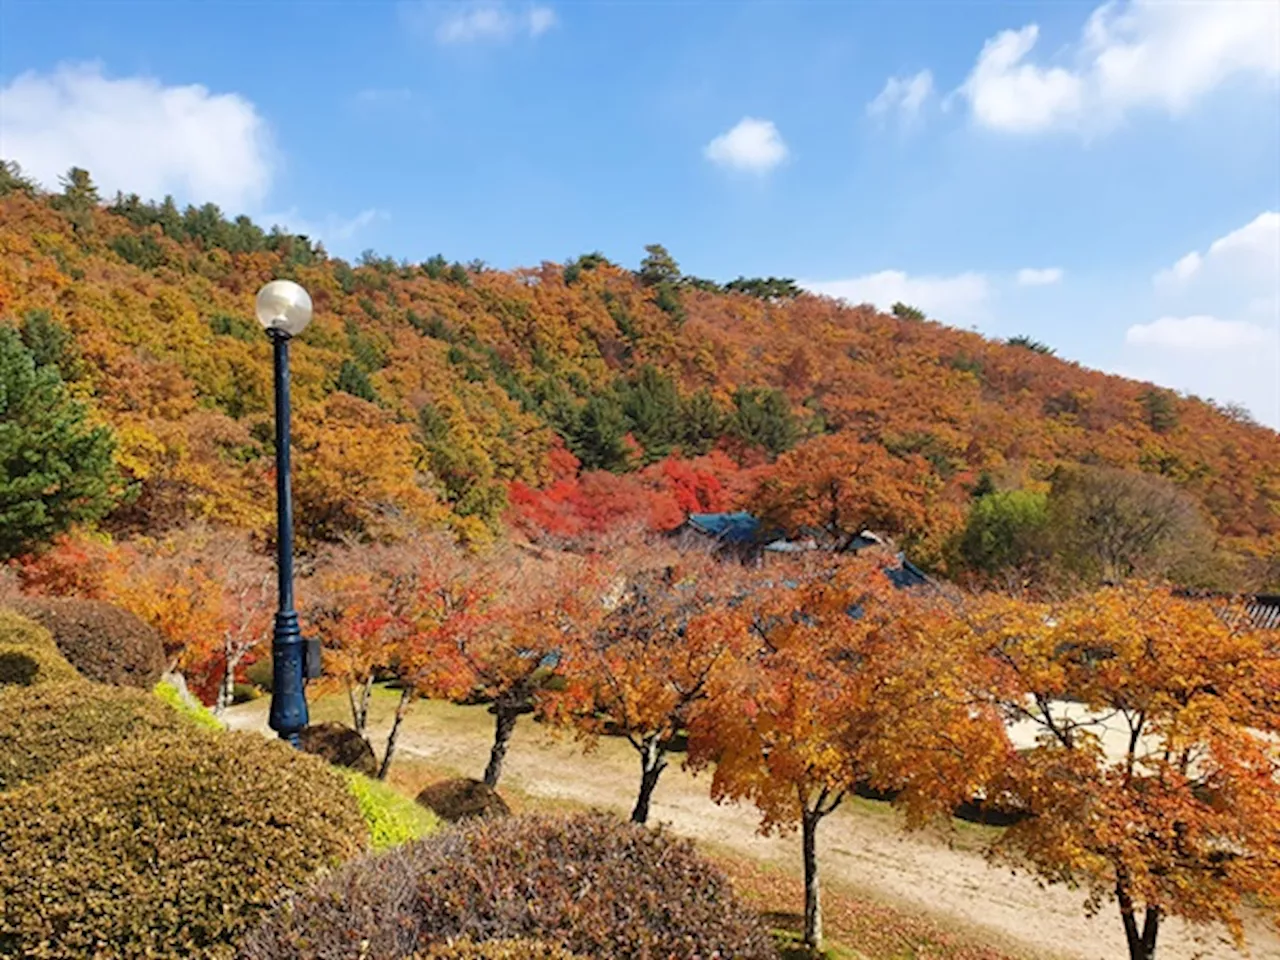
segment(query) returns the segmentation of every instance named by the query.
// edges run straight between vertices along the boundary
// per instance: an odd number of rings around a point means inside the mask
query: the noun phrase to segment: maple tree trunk
[[[495,710],[495,735],[488,763],[484,772],[483,781],[490,788],[496,787],[501,775],[503,762],[519,716],[519,712],[498,706]]]
[[[411,703],[412,689],[408,687],[403,687],[392,726],[388,734],[384,752],[384,756],[377,775],[378,780],[385,780],[393,758],[402,722]]]
[[[652,794],[666,765],[663,751],[656,737],[645,741],[640,752],[642,774],[640,788],[636,803],[631,814],[631,821],[642,825],[646,824],[649,813]]]
[[[802,839],[805,893],[804,910],[804,943],[810,950],[820,950],[823,937],[821,904],[816,847],[816,832],[819,820],[818,814],[805,811],[802,818]]]
[[[369,704],[371,697],[373,679],[371,675],[357,688],[348,684],[347,688],[352,714],[353,730],[364,738],[366,733]]]
[[[1141,931],[1138,926],[1135,907],[1128,891],[1126,883],[1122,879],[1117,882],[1116,892],[1125,931],[1130,960],[1155,960],[1160,916],[1159,907],[1147,906]]]
[[[240,658],[231,656],[230,646],[228,642],[224,647],[224,672],[220,682],[213,712],[215,716],[221,717],[234,700],[235,670]]]

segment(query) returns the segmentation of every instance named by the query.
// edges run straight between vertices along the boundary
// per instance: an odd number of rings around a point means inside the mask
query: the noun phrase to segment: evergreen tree
[[[108,428],[89,426],[84,408],[69,396],[55,365],[37,365],[35,357],[12,329],[0,326],[0,559],[8,559],[36,548],[75,523],[89,522],[104,516],[115,504],[120,480],[112,460],[114,441]]]
[[[377,402],[377,394],[366,372],[356,363],[349,359],[344,359],[342,363],[336,383],[336,389],[369,402]]]
[[[638,276],[641,282],[650,286],[662,283],[674,284],[679,282],[681,274],[678,264],[664,246],[657,244],[650,244],[645,247],[647,255],[641,262]]]
[[[16,192],[22,192],[34,197],[37,191],[35,183],[23,174],[20,166],[16,162],[0,160],[0,197]]]
[[[631,466],[631,451],[626,439],[632,425],[617,400],[610,396],[593,396],[584,407],[579,418],[575,435],[571,438],[570,448],[586,469],[601,469],[620,472]]]
[[[786,396],[780,390],[740,387],[735,394],[735,412],[733,426],[734,433],[745,443],[763,448],[775,457],[795,445],[798,438],[798,427]]]
[[[653,461],[666,457],[681,437],[680,399],[674,382],[651,365],[645,365],[630,381],[623,384],[619,391],[622,410],[631,423],[632,432],[645,451],[647,460]]]
[[[708,453],[726,431],[729,418],[725,411],[706,388],[684,399],[681,405],[681,442],[686,455],[699,455]]]
[[[20,336],[24,346],[31,352],[36,367],[51,366],[56,367],[63,378],[71,378],[75,361],[73,337],[65,328],[53,321],[48,310],[32,310],[26,314],[20,328]]]

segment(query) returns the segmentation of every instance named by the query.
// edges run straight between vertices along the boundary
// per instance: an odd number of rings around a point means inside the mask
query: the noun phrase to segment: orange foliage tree
[[[652,795],[668,762],[668,754],[678,737],[687,734],[718,675],[729,668],[741,651],[743,636],[730,630],[715,630],[706,619],[693,629],[690,622],[710,608],[723,607],[739,591],[737,568],[698,554],[679,555],[648,547],[630,564],[617,564],[611,574],[614,585],[611,608],[599,626],[574,635],[565,693],[558,699],[558,719],[571,723],[592,746],[601,734],[622,735],[640,757],[640,787],[630,819],[638,824],[647,822]]]
[[[431,695],[460,702],[487,702],[495,720],[494,738],[483,776],[485,784],[496,787],[519,716],[535,712],[563,676],[568,661],[572,635],[591,629],[605,611],[603,584],[593,564],[571,555],[545,559],[504,548],[487,556],[475,582],[483,585],[485,600],[464,628],[444,632],[422,648],[421,667],[414,675],[419,689]]]
[[[1131,960],[1153,960],[1162,919],[1175,916],[1197,924],[1220,923],[1242,943],[1241,905],[1250,899],[1280,916],[1280,720],[1275,693],[1280,687],[1280,654],[1272,637],[1252,628],[1243,611],[1215,602],[1177,597],[1165,589],[1137,584],[1098,591],[1052,608],[988,598],[969,614],[970,623],[990,662],[988,695],[1009,720],[1034,734],[1034,740],[993,783],[992,793],[1022,815],[994,847],[994,855],[1017,866],[1031,866],[1043,880],[1087,888],[1090,912],[1113,898],[1121,917]]]
[[[998,714],[973,699],[965,680],[973,666],[965,663],[947,602],[936,596],[912,596],[894,589],[878,562],[863,558],[775,573],[728,614],[721,610],[691,624],[689,632],[735,630],[752,640],[753,655],[719,681],[690,740],[690,762],[696,769],[713,765],[712,796],[718,801],[749,800],[761,811],[763,832],[801,828],[805,883],[805,943],[816,950],[822,943],[822,915],[818,878],[817,827],[857,787],[893,794],[917,825],[975,795],[1002,761],[1007,751]]]
[[[903,539],[920,540],[953,518],[954,508],[943,510],[940,495],[941,483],[919,455],[893,456],[881,445],[860,442],[848,433],[817,436],[781,457],[759,486],[752,503],[764,520],[789,531],[808,530],[819,532],[841,546],[865,529]]]

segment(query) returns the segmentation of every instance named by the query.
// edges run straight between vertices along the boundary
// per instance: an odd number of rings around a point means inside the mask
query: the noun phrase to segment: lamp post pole
[[[311,317],[311,301],[305,290],[290,281],[273,281],[262,288],[257,297],[257,315],[273,342],[274,364],[278,607],[275,615],[272,646],[273,680],[269,725],[282,738],[297,747],[300,731],[308,725],[308,712],[304,688],[305,648],[295,607],[293,581],[293,517],[291,483],[289,342],[291,338],[305,328]]]

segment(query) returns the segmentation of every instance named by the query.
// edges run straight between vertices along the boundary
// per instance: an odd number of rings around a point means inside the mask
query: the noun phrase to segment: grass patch
[[[1007,952],[984,943],[966,933],[946,928],[943,923],[856,895],[833,884],[823,884],[823,916],[827,942],[821,955],[806,951],[802,943],[803,921],[803,887],[800,879],[784,869],[760,863],[738,855],[716,851],[708,854],[732,880],[737,895],[760,911],[775,934],[782,957],[792,960],[809,960],[821,957],[833,960],[1027,960],[1027,956]]]

